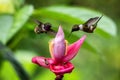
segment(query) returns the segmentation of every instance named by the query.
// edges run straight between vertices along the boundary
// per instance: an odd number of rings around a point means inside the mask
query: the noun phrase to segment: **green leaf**
[[[0,0],[0,14],[3,13],[13,14],[15,12],[15,8],[12,0]]]
[[[81,71],[78,71],[80,70],[76,68],[69,74],[65,74],[64,78],[62,79],[69,80],[71,79],[72,80],[82,80],[81,77],[81,73],[82,75]]]
[[[28,74],[27,73],[23,68],[19,62],[17,61],[13,55],[13,52],[11,50],[1,43],[0,44],[1,49],[0,47],[0,53],[2,54],[3,58],[9,61],[14,68],[21,80],[26,80],[27,79],[28,80],[29,78]]]
[[[10,35],[9,31],[12,26],[13,22],[13,16],[11,15],[0,15],[0,41],[5,44],[7,40],[6,39],[8,35],[9,33]]]
[[[14,70],[13,66],[7,61],[4,61],[2,65],[1,64],[2,67],[0,71],[0,75],[1,73],[0,78],[2,80],[20,80],[15,71]],[[8,74],[9,74],[9,75],[8,76]]]
[[[26,71],[31,75],[33,75],[33,73],[35,69],[35,66],[37,65],[33,65],[32,60],[31,62],[32,57],[36,56],[35,55],[35,52],[26,50],[16,50],[15,55],[16,59],[20,62]]]
[[[88,9],[84,8],[72,7],[58,6],[55,6],[51,7],[45,8],[38,10],[36,10],[35,14],[38,14],[45,17],[55,19],[64,21],[70,23],[74,24],[73,25],[77,23],[80,24],[84,22],[90,18],[98,16],[101,16],[102,14],[102,13]],[[103,17],[98,24],[98,29],[99,29],[104,32],[112,36],[115,36],[116,34],[116,26],[114,22],[109,18],[107,16],[103,15]],[[98,31],[98,35],[99,34],[103,32]]]
[[[15,17],[13,26],[11,28],[9,32],[10,33],[7,38],[7,42],[8,41],[20,30],[29,18],[32,14],[33,10],[33,6],[29,5],[25,6],[21,9],[21,10],[16,13],[14,17]]]

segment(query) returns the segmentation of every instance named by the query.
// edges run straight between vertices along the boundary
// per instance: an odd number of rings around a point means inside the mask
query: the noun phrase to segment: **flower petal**
[[[54,63],[52,59],[50,58],[48,58],[37,56],[32,58],[32,62],[39,65],[40,66],[47,68],[49,68],[49,65]]]
[[[67,62],[68,61],[69,61],[73,58],[75,57],[79,50],[86,37],[86,35],[85,35],[77,41],[72,44],[68,46],[67,53],[64,58],[63,61]]]
[[[64,33],[61,26],[60,26],[57,33],[55,38],[53,42],[53,56],[56,62],[62,61],[63,56],[64,57],[66,49],[66,44],[64,38]]]
[[[53,40],[49,42],[49,48],[50,54],[52,58],[53,59],[54,59],[53,50],[54,43]]]
[[[74,70],[74,65],[73,67],[72,63],[68,62],[66,63],[65,63],[61,65],[60,64],[58,65],[50,65],[50,70],[56,74],[57,75],[65,75],[63,74],[68,73],[72,72],[73,68]]]

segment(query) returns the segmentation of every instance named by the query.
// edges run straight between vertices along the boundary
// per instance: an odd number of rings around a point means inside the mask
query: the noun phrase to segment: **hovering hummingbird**
[[[84,23],[79,25],[80,24],[77,24],[73,25],[71,32],[78,31],[79,30],[89,33],[93,33],[94,30],[97,26],[97,24],[99,21],[103,16],[103,14],[101,17],[97,17],[91,18]]]
[[[39,34],[44,33],[46,33],[54,35],[57,33],[52,29],[51,30],[52,25],[49,23],[43,23],[38,20],[36,20],[34,21],[38,24],[37,25],[34,30],[35,33]]]

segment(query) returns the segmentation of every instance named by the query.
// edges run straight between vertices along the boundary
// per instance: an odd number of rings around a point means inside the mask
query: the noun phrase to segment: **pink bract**
[[[47,58],[38,56],[32,58],[32,62],[39,65],[40,66],[44,67],[49,69],[57,75],[63,75],[63,74],[72,72],[72,71],[74,68],[73,64],[69,61],[71,60],[75,57],[79,50],[86,37],[86,35],[85,35],[77,41],[72,44],[68,46],[66,40],[64,38],[64,33],[61,26],[60,26],[57,33],[55,37],[49,44],[50,54],[51,54],[51,58]]]

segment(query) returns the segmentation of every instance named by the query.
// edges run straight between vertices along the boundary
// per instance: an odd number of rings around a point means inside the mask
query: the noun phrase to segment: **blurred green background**
[[[118,0],[0,0],[0,80],[54,80],[55,76],[54,74],[47,69],[40,67],[36,65],[31,62],[31,58],[35,56],[41,56],[50,57],[48,45],[49,40],[53,38],[55,38],[54,37],[48,34],[39,34],[39,35],[34,33],[34,29],[36,25],[34,21],[36,19],[37,19],[43,22],[49,22],[51,23],[53,27],[52,28],[57,31],[59,25],[62,25],[63,28],[67,39],[70,44],[80,38],[83,34],[87,35],[85,42],[79,52],[77,56],[72,61],[75,67],[75,68],[72,73],[68,74],[65,74],[64,79],[65,80],[120,80],[120,48],[119,50],[120,44],[119,40],[120,38],[120,12],[119,5],[120,1]],[[87,20],[92,17],[101,16],[103,13],[104,17],[99,21],[97,28],[94,33],[91,34],[87,33],[81,31],[75,32],[68,38],[67,36],[70,32],[72,25],[84,23]]]

